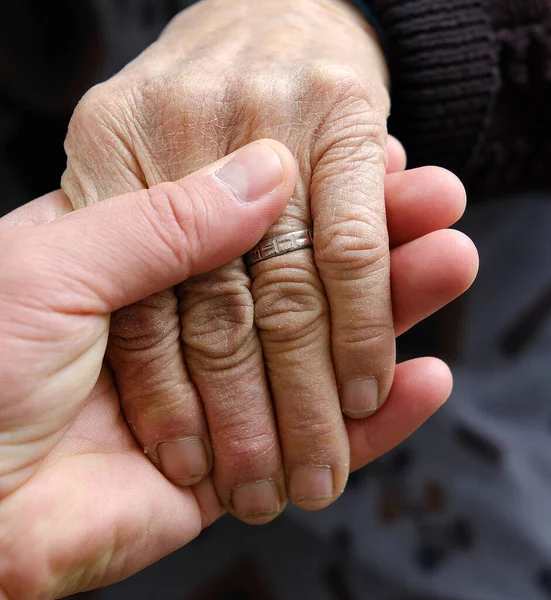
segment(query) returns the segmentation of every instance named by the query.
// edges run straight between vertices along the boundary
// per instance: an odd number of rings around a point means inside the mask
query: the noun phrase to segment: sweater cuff
[[[370,0],[370,6],[385,34],[392,85],[392,112],[388,129],[400,139],[406,148],[411,166],[438,164],[455,172],[464,179],[471,163],[476,159],[477,147],[483,142],[499,83],[497,48],[489,15],[485,10],[485,0]]]

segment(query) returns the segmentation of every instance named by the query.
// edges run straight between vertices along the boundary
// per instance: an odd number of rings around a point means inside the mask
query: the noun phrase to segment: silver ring
[[[313,247],[313,233],[311,229],[307,229],[289,233],[266,239],[260,242],[244,256],[245,262],[249,267],[259,262],[294,251]]]

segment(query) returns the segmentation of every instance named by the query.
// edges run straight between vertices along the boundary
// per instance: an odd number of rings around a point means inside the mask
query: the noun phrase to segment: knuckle
[[[220,435],[224,440],[223,450],[225,462],[230,465],[236,470],[252,470],[257,473],[263,469],[268,469],[271,471],[274,466],[274,458],[278,452],[278,446],[276,438],[273,432],[243,431],[243,426],[236,430],[234,427],[228,427],[225,431],[221,431]],[[239,435],[236,435],[236,431],[239,431]]]
[[[247,285],[243,282],[236,281],[233,285],[226,285],[224,292],[220,293],[219,288],[213,288],[212,295],[202,298],[184,312],[183,317],[182,340],[186,346],[186,350],[191,350],[201,357],[224,363],[224,367],[228,367],[228,360],[233,364],[244,359],[243,354],[248,355],[254,335],[254,305]]]
[[[344,350],[347,354],[353,353],[353,354],[366,356],[371,355],[383,356],[383,352],[387,350],[390,344],[394,345],[394,332],[390,316],[390,323],[376,323],[371,317],[359,318],[355,321],[354,326],[348,325],[344,323],[339,331],[338,340],[335,340],[335,348]]]
[[[76,208],[95,203],[110,196],[128,191],[129,172],[138,184],[142,181],[143,175],[134,157],[130,142],[127,123],[133,120],[129,118],[130,107],[124,93],[118,86],[109,82],[95,86],[83,98],[77,106],[70,121],[64,145],[67,158],[67,167],[62,177],[62,187]]]
[[[102,106],[104,96],[105,84],[98,84],[87,91],[78,103],[73,113],[69,126],[69,131],[82,128],[86,128],[89,121],[97,119],[98,109]]]
[[[190,409],[190,405],[181,389],[177,389],[174,383],[166,381],[157,382],[155,389],[136,390],[135,394],[126,394],[123,398],[124,413],[125,419],[133,433],[148,453],[155,449],[160,441],[174,439],[182,436],[183,432],[197,433],[193,430],[193,419]]]
[[[124,99],[118,88],[109,83],[102,83],[95,86],[88,91],[76,106],[69,124],[67,136],[65,142],[65,149],[71,152],[81,152],[85,150],[81,147],[83,139],[90,143],[103,141],[110,136],[110,132],[122,121],[121,109]]]
[[[314,62],[310,67],[308,76],[310,80],[308,97],[314,105],[321,105],[319,109],[320,119],[312,149],[312,163],[318,163],[330,149],[333,154],[341,154],[349,163],[368,160],[379,165],[384,164],[384,149],[386,145],[386,123],[389,112],[388,95],[372,84],[369,77],[349,64],[330,62]]]
[[[312,83],[313,89],[318,89],[324,93],[341,97],[353,89],[361,88],[363,82],[359,72],[349,63],[345,62],[319,60],[311,63],[306,72]]]
[[[317,277],[312,268],[285,267],[277,269],[273,268],[259,275],[253,285],[253,295],[255,299],[255,321],[258,328],[273,342],[290,342],[309,339],[312,335],[317,335],[327,316],[327,304],[321,284],[317,281]]]
[[[364,220],[350,220],[344,228],[340,223],[331,225],[316,235],[314,249],[315,247],[316,262],[322,274],[336,280],[350,280],[356,278],[361,279],[379,274],[386,278],[390,276],[389,270],[390,258],[387,235],[382,227],[369,223]]]
[[[304,76],[309,82],[310,94],[336,106],[356,106],[364,112],[380,114],[386,118],[389,112],[389,105],[388,94],[381,90],[372,83],[372,79],[364,72],[347,62],[317,60],[310,63],[307,68],[303,70]]]
[[[134,352],[143,352],[153,350],[157,353],[162,353],[171,345],[178,341],[179,333],[179,324],[177,310],[177,300],[171,292],[167,291],[148,298],[130,306],[124,307],[112,315],[110,341],[116,348]]]
[[[343,434],[343,428],[342,417],[339,411],[327,409],[323,412],[317,403],[309,409],[304,406],[300,413],[300,418],[288,418],[279,426],[286,430],[286,436],[300,440],[300,445],[311,450],[315,448],[323,449],[323,452],[332,451],[333,446],[339,443]]]

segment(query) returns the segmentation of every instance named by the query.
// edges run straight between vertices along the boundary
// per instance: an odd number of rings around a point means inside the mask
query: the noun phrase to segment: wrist
[[[311,60],[328,58],[332,55],[343,62],[348,62],[370,76],[370,80],[375,84],[379,78],[387,93],[389,86],[389,72],[384,54],[381,48],[378,34],[351,0],[254,0],[202,0],[178,15],[169,25],[161,37],[169,48],[181,48],[190,44],[194,38],[199,45],[199,36],[203,41],[210,36],[219,45],[231,45],[235,50],[241,37],[255,55],[262,54],[264,47],[278,45],[278,58],[293,60],[303,52],[303,58]],[[195,33],[189,34],[190,24]]]
[[[330,12],[333,19],[341,21],[346,20],[355,28],[362,31],[364,38],[366,34],[371,50],[373,65],[381,75],[386,90],[390,90],[390,75],[382,30],[374,14],[360,9],[360,5],[367,8],[367,3],[362,0],[309,0],[318,7],[321,6]]]

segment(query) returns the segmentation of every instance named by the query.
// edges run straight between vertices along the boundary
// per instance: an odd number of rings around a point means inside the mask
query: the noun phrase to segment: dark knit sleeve
[[[437,164],[455,171],[473,191],[497,191],[503,188],[551,185],[551,43],[551,0],[371,0],[370,4],[384,34],[392,81],[392,111],[389,128],[406,146],[411,166]]]

